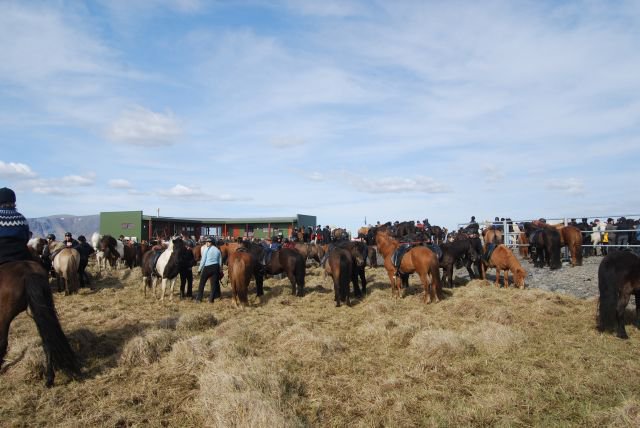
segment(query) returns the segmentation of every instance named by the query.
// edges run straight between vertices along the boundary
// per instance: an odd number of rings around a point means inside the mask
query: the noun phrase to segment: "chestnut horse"
[[[488,249],[489,244],[494,243],[492,244],[498,245],[504,243],[504,235],[502,231],[492,227],[490,227],[482,231],[482,233],[484,244],[484,252],[486,253]]]
[[[560,224],[554,226],[559,231],[560,235],[561,246],[567,246],[570,254],[572,267],[578,266],[582,266],[582,247],[583,239],[581,231],[577,227],[570,225],[565,226]]]
[[[228,275],[231,286],[233,300],[236,306],[244,305],[248,305],[248,290],[250,281],[257,263],[255,256],[249,252],[246,248],[239,248],[228,254]]]
[[[599,302],[598,306],[597,327],[599,331],[615,331],[618,337],[624,339],[628,338],[625,328],[625,321],[624,316],[626,307],[629,302],[631,293],[635,295],[636,311],[636,319],[633,324],[640,329],[640,258],[631,252],[623,251],[617,251],[610,253],[602,259],[598,271]]]
[[[73,352],[62,329],[57,316],[51,291],[48,282],[48,272],[36,261],[15,261],[0,265],[0,368],[7,352],[9,327],[12,321],[18,314],[29,308],[42,340],[42,344],[46,358],[46,387],[53,386],[55,375],[54,368],[67,370],[72,375],[79,374],[79,367]]]
[[[419,276],[424,289],[424,303],[438,302],[442,297],[442,292],[438,258],[435,253],[426,247],[422,246],[417,246],[410,249],[404,256],[401,261],[400,268],[400,274],[406,274],[417,273]],[[383,255],[384,261],[384,266],[387,271],[392,287],[393,294],[398,297],[400,293],[401,283],[398,279],[397,270],[392,261],[392,255],[400,245],[398,241],[391,237],[385,226],[371,228],[368,234],[374,234],[378,250]]]
[[[488,268],[496,267],[496,273],[495,286],[500,287],[499,282],[501,274],[501,271],[504,271],[504,288],[508,288],[509,281],[508,280],[509,271],[512,272],[514,285],[522,289],[525,287],[525,278],[527,274],[509,248],[503,244],[499,244],[493,251],[488,262]]]
[[[326,256],[325,265],[325,272],[332,277],[334,285],[334,298],[336,307],[341,307],[341,302],[345,302],[349,306],[351,306],[349,285],[352,275],[353,260],[350,251],[336,246],[331,246]]]

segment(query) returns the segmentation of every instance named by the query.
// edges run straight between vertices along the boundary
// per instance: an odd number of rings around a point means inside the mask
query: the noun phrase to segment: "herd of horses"
[[[291,247],[271,250],[261,243],[250,241],[218,243],[224,261],[228,266],[228,275],[233,301],[239,307],[247,306],[250,280],[255,280],[257,297],[264,296],[264,276],[284,274],[292,285],[292,294],[301,297],[305,292],[305,271],[307,262],[315,261],[333,281],[335,306],[351,305],[351,283],[354,297],[366,296],[365,266],[374,266],[378,253],[382,256],[394,296],[400,296],[402,287],[408,285],[408,276],[415,273],[422,284],[424,303],[436,303],[444,298],[443,286],[453,287],[453,267],[466,267],[471,278],[486,277],[486,268],[496,268],[495,285],[499,286],[502,271],[504,288],[509,287],[508,272],[512,272],[514,285],[523,289],[526,272],[510,249],[503,244],[503,232],[496,228],[487,228],[480,234],[459,232],[452,241],[447,242],[437,235],[432,235],[428,242],[412,241],[416,236],[415,231],[405,225],[401,228],[386,224],[366,229],[358,241],[338,240],[326,244],[295,243]],[[16,261],[0,265],[0,368],[7,350],[9,326],[17,314],[29,308],[41,337],[46,359],[46,386],[53,385],[56,369],[62,369],[77,377],[80,367],[57,318],[47,270],[34,256],[41,254],[44,246],[48,246],[59,289],[67,294],[77,292],[79,254],[75,249],[38,239],[29,244],[35,261]],[[103,262],[113,267],[121,259],[128,268],[141,267],[145,295],[148,288],[152,288],[155,296],[160,288],[162,301],[168,288],[172,299],[181,251],[193,251],[195,258],[199,258],[200,246],[188,249],[180,237],[173,237],[164,245],[147,246],[127,245],[112,237],[94,235],[92,239],[100,269]],[[617,251],[605,256],[599,267],[598,280],[600,294],[597,327],[601,331],[614,331],[619,338],[628,338],[625,328],[625,309],[632,293],[636,298],[636,326],[640,329],[640,257],[629,252]],[[527,243],[523,257],[531,257],[535,267],[549,266],[552,270],[560,267],[560,249],[563,245],[569,248],[572,267],[581,265],[581,232],[572,226],[553,226],[534,222],[525,224],[520,236],[520,243]]]

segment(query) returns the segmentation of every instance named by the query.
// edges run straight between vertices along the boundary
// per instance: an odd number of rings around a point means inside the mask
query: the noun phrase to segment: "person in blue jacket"
[[[220,284],[221,262],[221,252],[214,244],[214,239],[209,237],[206,241],[205,246],[201,253],[201,259],[198,271],[200,275],[200,279],[198,291],[194,299],[197,302],[201,302],[203,297],[205,285],[208,279],[211,278],[211,293],[209,299],[209,303],[213,302],[215,298],[220,298],[221,296]]]

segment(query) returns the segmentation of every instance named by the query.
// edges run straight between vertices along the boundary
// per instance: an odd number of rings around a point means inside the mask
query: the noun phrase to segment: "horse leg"
[[[169,301],[172,302],[173,300],[174,288],[176,281],[177,278],[175,277],[172,279],[168,280],[170,283],[170,292]]]
[[[504,288],[507,289],[508,289],[509,285],[509,270],[508,268],[504,270]]]
[[[453,267],[453,263],[446,266],[446,273],[445,277],[446,279],[447,285],[449,288],[453,288],[453,271],[454,271]]]
[[[334,285],[334,298],[336,307],[340,307],[341,305],[340,287],[339,278],[339,274],[332,273]]]
[[[622,339],[629,339],[625,328],[624,315],[625,309],[628,303],[630,298],[630,294],[624,293],[624,285],[621,289],[621,294],[618,300],[616,309],[617,329],[617,336]]]
[[[635,327],[640,329],[640,290],[635,290],[634,293],[635,297],[636,311],[636,318],[633,323]]]
[[[7,351],[8,345],[8,339],[9,327],[11,322],[13,318],[13,314],[11,314],[9,310],[4,313],[0,313],[0,367],[1,369]]]
[[[395,297],[399,297],[399,288],[397,285],[397,277],[393,271],[388,270],[388,275],[389,277],[392,290],[392,296]]]
[[[497,288],[501,287],[500,286],[499,282],[501,274],[501,272],[500,268],[496,266],[496,274],[495,283],[494,283]]]

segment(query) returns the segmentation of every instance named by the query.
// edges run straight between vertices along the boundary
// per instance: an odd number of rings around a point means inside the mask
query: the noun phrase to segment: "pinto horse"
[[[48,282],[48,272],[36,261],[15,261],[0,265],[0,368],[7,352],[9,327],[12,321],[18,314],[29,308],[42,340],[42,344],[46,358],[46,387],[53,386],[55,375],[54,368],[66,370],[73,375],[79,374],[79,367],[73,352],[62,329],[57,316],[51,291]]]
[[[493,251],[487,264],[489,268],[494,267],[496,268],[496,273],[495,286],[499,288],[499,282],[501,274],[501,271],[504,271],[504,288],[508,288],[509,283],[508,276],[510,270],[512,272],[514,285],[522,289],[525,287],[525,278],[527,274],[509,248],[503,244],[499,244]]]
[[[442,297],[442,293],[438,258],[433,251],[423,246],[416,246],[409,250],[404,256],[401,261],[400,268],[400,274],[405,274],[418,273],[424,289],[424,303],[438,302]],[[378,249],[384,258],[384,266],[387,271],[392,287],[393,293],[397,298],[400,293],[401,283],[398,278],[397,270],[392,261],[392,255],[401,244],[391,237],[385,226],[371,228],[369,233],[374,234]]]
[[[341,307],[341,302],[345,302],[347,306],[351,306],[350,297],[349,282],[352,276],[353,258],[352,260],[351,252],[338,246],[331,246],[326,255],[325,262],[325,272],[332,277],[334,285],[334,298],[336,307]]]
[[[157,293],[158,283],[161,282],[161,295],[160,300],[164,302],[164,298],[167,286],[170,285],[170,293],[169,300],[173,301],[173,292],[175,284],[179,271],[179,260],[182,251],[187,251],[181,238],[174,238],[169,241],[168,248],[164,250],[154,250],[146,252],[143,258],[142,268],[142,285],[146,296],[146,289],[153,283],[153,288],[154,296],[157,297]]]
[[[560,235],[561,246],[567,246],[571,259],[571,264],[573,267],[578,266],[582,266],[582,247],[583,239],[581,231],[577,227],[570,225],[565,226],[561,224],[555,226],[558,231],[559,231]]]
[[[597,327],[599,331],[615,331],[618,337],[624,339],[628,338],[625,328],[624,314],[631,294],[635,294],[636,312],[636,319],[633,324],[640,329],[640,258],[631,252],[625,251],[619,251],[610,253],[602,259],[598,271],[599,302],[598,306]]]

